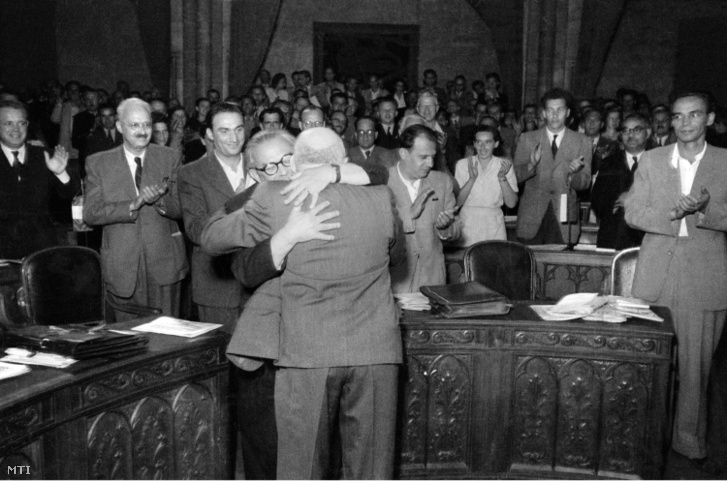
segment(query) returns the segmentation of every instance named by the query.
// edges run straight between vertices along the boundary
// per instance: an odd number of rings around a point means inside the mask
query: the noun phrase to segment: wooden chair
[[[632,297],[632,288],[636,265],[640,248],[636,247],[619,251],[614,257],[612,261],[611,271],[610,292],[611,295],[618,295],[626,297]]]
[[[464,263],[465,281],[477,281],[513,300],[534,300],[537,292],[537,265],[532,251],[527,247],[519,243],[501,240],[494,240],[480,242],[472,245],[465,251],[463,263]]]
[[[106,321],[106,291],[104,286],[100,256],[93,249],[77,246],[59,246],[41,250],[30,255],[23,260],[21,272],[23,286],[17,300],[31,324],[56,325]],[[160,314],[161,310],[143,306],[132,305],[130,306],[113,306],[122,310],[142,316]]]

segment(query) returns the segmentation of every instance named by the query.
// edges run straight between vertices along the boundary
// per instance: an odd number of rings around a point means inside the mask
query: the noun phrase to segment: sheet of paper
[[[27,366],[15,364],[4,362],[0,362],[0,380],[6,379],[18,376],[30,372],[30,368]]]
[[[568,197],[566,193],[560,195],[559,223],[564,223],[568,222]]]
[[[211,331],[222,327],[222,324],[206,323],[189,321],[165,316],[162,316],[148,323],[132,328],[135,331],[147,332],[191,338],[197,337]]]
[[[413,293],[404,293],[394,294],[395,299],[400,308],[407,310],[420,311],[427,311],[432,309],[428,298],[420,292],[415,292]]]
[[[20,348],[8,348],[5,350],[6,356],[0,358],[1,361],[18,364],[33,365],[63,369],[77,362],[75,359],[57,354],[38,352],[34,352]]]

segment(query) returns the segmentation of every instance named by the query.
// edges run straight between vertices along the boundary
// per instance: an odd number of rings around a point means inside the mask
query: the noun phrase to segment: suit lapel
[[[222,167],[214,154],[210,155],[206,155],[204,161],[207,162],[207,168],[205,170],[211,185],[227,197],[232,197],[235,193]],[[244,183],[245,179],[243,177],[242,182]]]
[[[714,149],[708,145],[704,156],[701,160],[694,179],[690,193],[691,196],[698,198],[701,196],[701,191],[702,187],[708,187],[712,179],[718,179],[722,177],[716,173],[715,170],[719,161],[714,155]]]
[[[121,180],[125,193],[131,198],[136,198],[138,195],[135,186],[135,182],[128,165],[123,146],[118,147],[118,155],[117,157],[118,161],[114,163],[111,167],[115,173],[114,177]],[[146,176],[143,170],[142,172],[142,183]],[[147,161],[148,159],[148,151],[147,153]],[[144,164],[148,164],[146,160]]]

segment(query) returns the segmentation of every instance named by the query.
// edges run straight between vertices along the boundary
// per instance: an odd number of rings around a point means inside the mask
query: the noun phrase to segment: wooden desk
[[[668,401],[673,330],[667,309],[658,308],[657,312],[668,319],[663,323],[634,320],[619,325],[581,321],[543,322],[523,303],[517,303],[509,315],[483,319],[448,320],[431,314],[406,312],[402,322],[406,364],[400,419],[401,449],[400,475],[405,478],[566,477],[582,478],[587,476],[660,478],[663,468],[669,422]]]
[[[128,359],[100,364],[96,361],[85,361],[63,370],[35,367],[31,373],[0,382],[0,478],[23,479],[229,479],[229,428],[227,404],[228,376],[227,362],[224,353],[229,336],[220,332],[213,332],[195,339],[150,334],[149,351]],[[8,474],[8,466],[29,466],[30,476],[24,473]],[[119,328],[137,325],[145,321],[137,320],[130,323],[117,324]]]
[[[551,251],[539,250],[535,245],[532,249],[537,263],[537,274],[539,278],[539,285],[538,298],[546,300],[557,300],[565,295],[577,292],[594,292],[605,293],[611,270],[611,264],[615,253],[604,253],[592,251]],[[463,258],[466,248],[448,247],[444,250],[447,275],[447,283],[458,283],[464,281],[464,271]]]

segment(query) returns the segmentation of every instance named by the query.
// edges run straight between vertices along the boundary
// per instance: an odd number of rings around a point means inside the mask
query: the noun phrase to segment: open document
[[[617,296],[600,296],[596,293],[577,293],[564,296],[556,305],[534,305],[529,307],[545,321],[565,321],[577,319],[615,323],[625,322],[630,316],[662,323],[663,319],[654,313],[646,302],[640,299]]]
[[[132,328],[132,330],[146,332],[192,338],[197,337],[211,331],[222,327],[222,324],[206,323],[190,321],[164,316],[162,316],[148,323]]]

